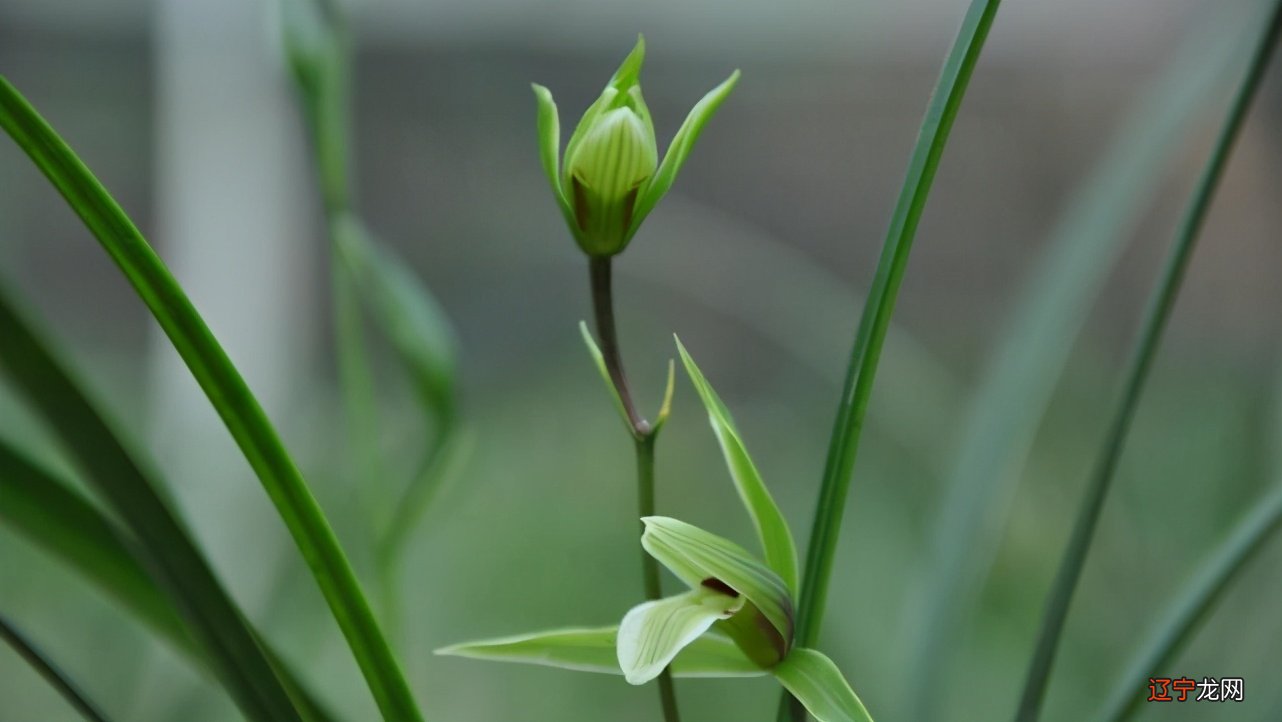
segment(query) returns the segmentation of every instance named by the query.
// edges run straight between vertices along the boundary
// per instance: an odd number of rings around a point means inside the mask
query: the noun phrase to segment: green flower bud
[[[653,129],[645,124],[634,109],[625,105],[602,114],[577,147],[573,156],[567,155],[564,187],[569,189],[569,199],[585,251],[593,255],[611,255],[622,250],[630,239],[631,225],[640,190],[652,177],[658,165],[657,150]],[[639,89],[634,87],[630,94],[640,101]]]
[[[598,99],[587,110],[566,145],[563,176],[560,162],[559,119],[551,94],[544,86],[533,85],[538,103],[538,127],[541,162],[572,235],[587,254],[597,257],[612,256],[624,250],[644,219],[670,187],[703,128],[737,81],[738,70],[693,107],[660,164],[653,124],[639,87],[639,76],[644,57],[644,41],[642,37],[616,72]]]

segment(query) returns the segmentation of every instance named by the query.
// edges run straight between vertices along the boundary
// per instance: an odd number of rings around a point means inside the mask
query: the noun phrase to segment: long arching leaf
[[[1000,4],[1000,0],[973,0],[967,11],[929,103],[885,240],[877,269],[857,331],[831,437],[824,474],[807,552],[798,611],[797,644],[813,647],[818,636],[847,497],[863,425],[884,341],[919,223],[946,144],[970,80]]]
[[[0,368],[52,427],[84,475],[136,535],[156,575],[163,580],[220,680],[248,718],[265,722],[301,719],[288,695],[257,642],[244,617],[222,585],[180,521],[149,482],[140,465],[56,357],[14,308],[4,293],[0,293]]]
[[[121,208],[74,153],[8,81],[0,77],[0,124],[56,187],[129,280],[189,368],[259,478],[303,556],[346,639],[385,719],[409,722],[421,719],[421,713],[333,530],[256,398],[173,276]]]
[[[5,439],[0,438],[0,524],[8,525],[70,566],[121,605],[124,609],[190,659],[202,670],[210,670],[209,661],[188,631],[180,613],[165,591],[153,579],[141,560],[143,556],[131,536],[86,499],[54,475],[11,447]],[[333,718],[292,669],[261,635],[257,635],[260,644],[287,691],[308,722],[326,722]]]

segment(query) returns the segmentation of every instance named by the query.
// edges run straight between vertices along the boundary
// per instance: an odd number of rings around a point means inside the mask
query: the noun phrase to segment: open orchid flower
[[[666,667],[676,677],[738,677],[772,674],[820,722],[871,722],[872,718],[833,662],[820,651],[793,646],[794,601],[798,586],[795,545],[790,530],[758,472],[727,409],[678,340],[677,344],[684,366],[706,408],[736,489],[754,524],[764,557],[761,561],[738,544],[687,523],[667,517],[645,517],[641,546],[686,585],[687,591],[663,599],[644,602],[627,611],[618,627],[573,628],[463,644],[437,650],[441,654],[545,665],[574,670],[621,674],[631,684],[643,684],[657,677]],[[590,337],[585,335],[590,352],[593,348]]]
[[[641,36],[596,101],[585,112],[567,144],[562,162],[560,156],[560,128],[557,108],[547,87],[533,84],[538,106],[537,126],[541,160],[555,198],[576,241],[587,255],[598,257],[612,256],[624,250],[644,219],[671,187],[703,128],[738,81],[738,70],[694,105],[660,163],[654,127],[638,81],[646,50]]]

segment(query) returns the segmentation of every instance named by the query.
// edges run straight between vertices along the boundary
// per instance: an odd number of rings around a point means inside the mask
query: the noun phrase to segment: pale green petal
[[[619,627],[617,645],[617,659],[627,681],[635,685],[643,684],[658,676],[672,661],[682,649],[706,632],[716,621],[732,616],[744,603],[743,598],[704,588],[700,588],[676,596],[644,603],[633,608],[626,614]]]
[[[837,667],[828,657],[813,649],[797,648],[791,651],[784,660],[772,670],[773,674],[792,695],[797,698],[812,716],[819,722],[873,722],[872,718],[858,697],[851,688]]]
[[[635,190],[654,173],[657,165],[657,154],[653,134],[647,131],[642,118],[632,108],[620,107],[602,113],[573,153],[566,155],[566,179],[581,183],[589,193],[602,203],[616,203]]]
[[[646,216],[671,187],[680,169],[689,155],[698,137],[709,120],[737,83],[740,74],[737,69],[722,83],[707,93],[692,109],[672,141],[658,170],[639,198],[634,212],[630,234],[634,233]]]
[[[798,593],[797,560],[794,541],[785,518],[780,511],[749,455],[729,412],[678,338],[676,342],[686,369],[708,412],[711,425],[718,439],[731,476],[740,498],[752,519],[762,547],[767,565],[781,577],[794,597]]]
[[[762,613],[779,634],[779,641],[783,652],[791,642],[793,631],[793,604],[787,586],[777,574],[733,542],[676,519],[655,516],[641,519],[646,527],[641,541],[644,549],[693,589],[697,589],[710,579],[719,581],[745,597],[758,610]]]
[[[538,104],[537,129],[540,159],[558,204],[569,225],[573,228],[573,216],[561,182],[560,169],[560,127],[557,107],[549,90],[542,85],[531,84]]]
[[[584,343],[600,374],[629,433],[634,433],[631,421],[618,390],[611,377],[603,355],[590,332],[585,321],[580,321],[580,330]]]
[[[437,650],[435,654],[486,660],[531,664],[580,671],[622,675],[617,653],[617,626],[592,628],[569,628],[455,645]],[[699,637],[683,649],[672,663],[673,675],[679,677],[701,678],[762,676],[767,672],[749,660],[729,638],[710,633]]]
[[[567,143],[564,154],[564,158],[570,158],[574,154],[588,131],[595,123],[598,117],[612,107],[618,94],[617,89],[607,86],[599,97],[587,109],[576,126]],[[569,201],[568,186],[570,180],[567,166],[562,171],[562,181],[563,187],[567,192],[566,197]]]
[[[601,114],[628,102],[627,94],[631,88],[637,84],[645,53],[644,38],[638,35],[637,44],[621,64],[599,96],[584,113],[568,141],[564,157],[569,158],[577,148],[587,130],[591,128]],[[648,123],[649,113],[646,109],[644,115]],[[568,184],[568,170],[563,181]]]

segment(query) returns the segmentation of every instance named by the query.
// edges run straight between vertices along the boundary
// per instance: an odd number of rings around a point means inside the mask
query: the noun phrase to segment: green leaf
[[[819,722],[872,722],[872,718],[858,697],[846,681],[838,668],[828,657],[817,651],[806,648],[794,648],[788,656],[771,671],[780,682],[806,709]]]
[[[629,434],[635,433],[621,397],[611,377],[602,352],[589,331],[586,321],[580,321],[580,330],[584,343],[607,388]]]
[[[793,612],[791,598],[786,585],[778,575],[737,544],[684,522],[667,517],[654,516],[642,518],[645,529],[642,536],[642,547],[692,589],[698,589],[711,579],[721,582],[743,596],[763,614],[777,632],[784,651],[789,646],[793,635]]]
[[[79,686],[75,683],[39,649],[2,614],[0,614],[0,638],[6,642],[62,696],[87,722],[107,722],[107,717],[98,705],[91,701]]]
[[[0,523],[6,524],[68,565],[121,605],[124,609],[193,661],[201,671],[216,671],[189,632],[177,608],[143,565],[143,555],[133,537],[66,484],[10,446],[6,440],[0,437]],[[255,631],[263,651],[305,719],[311,722],[325,722],[333,718],[269,642]]]
[[[1149,677],[1158,675],[1176,661],[1176,656],[1190,641],[1240,572],[1282,526],[1282,483],[1262,499],[1253,503],[1250,509],[1233,527],[1225,539],[1208,557],[1182,587],[1172,602],[1156,618],[1139,649],[1120,674],[1097,722],[1120,722],[1135,715],[1145,698],[1142,692]]]
[[[624,617],[618,629],[617,658],[626,680],[633,685],[643,684],[655,678],[663,671],[682,649],[706,632],[716,621],[730,617],[744,606],[744,598],[701,587],[679,595],[643,603],[631,609]]]
[[[571,628],[454,645],[435,651],[437,655],[457,656],[485,660],[526,663],[578,671],[622,675],[617,653],[617,626],[594,628]],[[673,674],[678,677],[748,677],[765,675],[765,671],[746,658],[732,640],[708,632],[680,650],[672,664]]]
[[[0,522],[48,550],[108,594],[123,607],[180,650],[193,653],[196,647],[177,609],[138,560],[139,552],[128,547],[120,530],[83,497],[9,445],[7,440],[0,438]]]
[[[864,422],[882,350],[917,229],[946,144],[970,80],[998,8],[1000,0],[973,0],[967,11],[931,97],[885,239],[874,280],[858,326],[833,427],[804,568],[798,614],[798,644],[809,646],[816,642],[821,624],[845,507]],[[779,719],[784,719],[783,704]]]
[[[454,416],[457,357],[457,341],[449,319],[432,294],[405,262],[390,249],[374,241],[355,216],[344,214],[336,222],[335,242],[373,319],[391,343],[399,360],[411,376],[423,407],[431,412],[440,423],[447,423]]]
[[[754,523],[767,565],[783,579],[791,594],[796,594],[798,585],[796,552],[792,535],[784,518],[751,459],[728,410],[695,363],[678,338],[676,343],[688,374],[708,412],[710,422],[720,444],[728,468],[740,498]]]
[[[248,718],[267,722],[301,719],[244,618],[181,523],[156,490],[137,461],[30,325],[18,314],[4,293],[0,295],[0,368],[49,423],[86,478],[136,534],[152,568],[164,582],[222,683]],[[83,548],[84,544],[67,542],[63,549]],[[116,574],[123,567],[115,563]]]
[[[299,548],[346,639],[385,718],[405,722],[422,719],[417,706],[346,557],[320,507],[254,396],[187,296],[129,218],[75,154],[6,79],[0,78],[0,124],[55,186],[123,272],[170,339],[253,468]],[[233,665],[230,655],[224,662],[236,668],[234,678],[248,677],[248,684],[270,686],[275,676],[257,667]],[[268,718],[288,719],[297,715],[282,709],[274,717],[244,694],[243,702]],[[148,550],[164,541],[135,530]],[[162,530],[172,535],[177,525],[172,523]],[[57,405],[47,410],[56,416]]]
[[[934,529],[919,590],[913,594],[921,608],[908,610],[906,625],[914,634],[908,678],[916,681],[906,688],[909,719],[935,719],[943,713],[929,708],[942,701],[942,696],[919,694],[917,690],[945,687],[949,654],[976,603],[981,580],[990,570],[1007,523],[1005,515],[1020,479],[1020,471],[1084,321],[1095,306],[1098,292],[1162,181],[1162,174],[1191,142],[1203,113],[1233,84],[1229,72],[1242,62],[1243,34],[1259,27],[1260,17],[1241,5],[1209,15],[1182,45],[1166,71],[1144,91],[1104,149],[1094,170],[1079,184],[1047,241],[1047,248],[1019,295],[1010,318],[996,334],[1001,341],[994,349],[962,426],[965,430],[934,519],[927,527]]]
[[[1282,1],[1275,2],[1220,129],[1218,137],[1184,212],[1160,279],[1149,300],[1140,333],[1128,361],[1123,391],[1108,429],[1104,445],[1082,499],[1052,587],[1048,595],[1036,646],[1028,667],[1028,673],[1015,719],[1019,722],[1034,722],[1038,719],[1064,625],[1092,543],[1096,527],[1119,462],[1132,421],[1210,206],[1231,154],[1232,147],[1244,123],[1282,31]]]
[[[687,159],[704,128],[739,80],[740,70],[735,70],[727,79],[707,93],[691,110],[669,146],[655,174],[638,198],[628,236],[634,234],[642,222],[672,186],[677,175]]]
[[[575,225],[573,213],[565,194],[560,175],[560,126],[557,107],[549,89],[539,84],[532,84],[538,108],[537,121],[537,133],[540,159],[558,205],[562,212],[567,224],[573,229]]]

